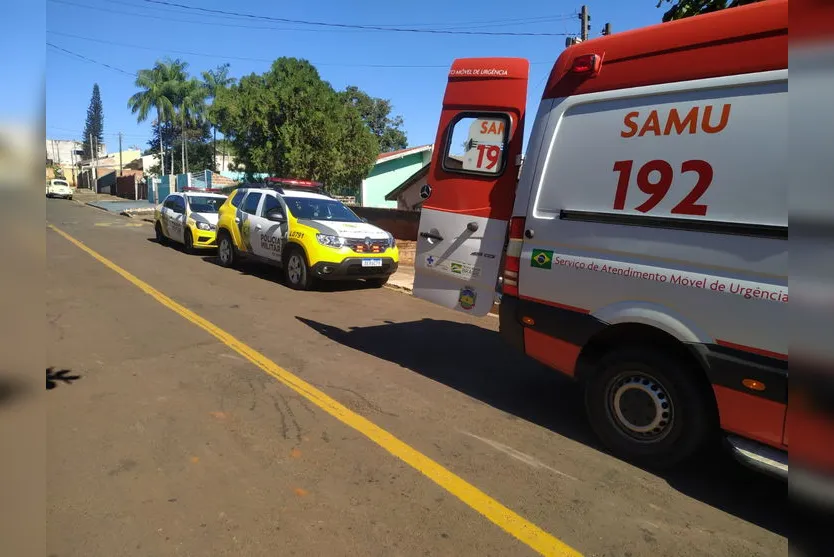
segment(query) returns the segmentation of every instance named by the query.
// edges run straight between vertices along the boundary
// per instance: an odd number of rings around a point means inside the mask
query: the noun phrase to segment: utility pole
[[[119,175],[122,176],[123,174],[122,153],[122,132],[119,132],[119,167],[120,167],[119,171]]]
[[[584,41],[588,39],[590,28],[590,22],[591,18],[587,6],[583,5],[580,12],[579,16],[578,16],[581,22],[580,37],[581,41]]]
[[[75,158],[76,153],[75,153],[78,148],[78,143],[73,139],[70,154],[71,161],[73,172],[73,187],[77,189],[78,187],[78,176],[76,163]]]
[[[89,134],[89,142],[91,150],[91,172],[92,180],[90,184],[90,189],[97,192],[96,184],[97,180],[96,159],[96,153],[94,147],[93,138],[92,134]]]

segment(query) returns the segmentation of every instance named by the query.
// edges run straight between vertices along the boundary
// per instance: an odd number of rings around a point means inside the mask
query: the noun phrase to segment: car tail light
[[[520,267],[520,259],[523,241],[523,233],[525,226],[525,218],[519,217],[514,217],[510,220],[509,231],[509,238],[506,255],[502,285],[502,291],[504,295],[518,296],[518,282]]]

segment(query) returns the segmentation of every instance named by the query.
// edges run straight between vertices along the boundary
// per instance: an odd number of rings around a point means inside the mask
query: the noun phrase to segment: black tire
[[[237,256],[231,237],[227,231],[221,230],[218,234],[218,260],[221,266],[228,267],[234,266],[236,262]]]
[[[283,265],[286,283],[291,288],[297,290],[308,290],[312,287],[313,281],[305,255],[303,251],[297,247],[293,247],[288,252],[286,261]]]
[[[381,288],[389,281],[389,275],[384,277],[374,278],[365,279],[368,285],[373,288]]]
[[[194,253],[193,238],[192,234],[190,230],[186,230],[184,238],[184,251],[189,254]]]
[[[165,236],[161,228],[161,224],[157,221],[155,225],[155,230],[156,240],[159,244],[164,246],[168,245],[168,240]]]
[[[718,430],[713,399],[690,365],[679,358],[649,347],[634,347],[613,350],[601,358],[585,386],[585,404],[589,422],[604,446],[616,456],[646,468],[663,469],[677,465],[704,448]]]

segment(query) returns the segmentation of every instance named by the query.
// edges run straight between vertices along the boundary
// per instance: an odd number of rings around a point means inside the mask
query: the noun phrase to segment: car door
[[[257,218],[257,211],[264,193],[251,190],[246,196],[238,208],[238,213],[236,218],[239,229],[241,240],[243,250],[249,253],[255,253],[252,245],[257,243],[257,230],[253,231],[253,225],[258,227],[258,223],[253,221]]]
[[[492,307],[514,199],[521,156],[529,67],[527,60],[515,58],[473,58],[455,60],[451,68],[445,93],[427,183],[419,192],[423,199],[415,261],[414,295],[440,305],[475,315],[486,315]]]
[[[172,238],[170,230],[170,223],[173,212],[173,198],[169,195],[163,200],[161,209],[160,210],[160,224],[164,235],[168,238]]]
[[[280,262],[284,244],[287,237],[288,227],[285,210],[276,195],[268,193],[264,195],[257,215],[252,217],[253,228],[251,229],[253,250],[255,254],[276,262]]]
[[[169,215],[169,230],[171,239],[184,244],[184,236],[186,211],[184,198],[180,195],[172,195],[171,208]]]

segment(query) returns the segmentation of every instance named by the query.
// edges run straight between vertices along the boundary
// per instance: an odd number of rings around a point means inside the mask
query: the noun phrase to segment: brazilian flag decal
[[[551,269],[553,255],[553,251],[534,249],[531,256],[531,266],[535,268],[547,269]]]

